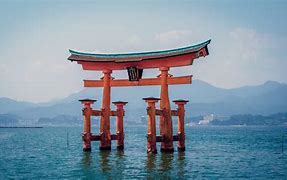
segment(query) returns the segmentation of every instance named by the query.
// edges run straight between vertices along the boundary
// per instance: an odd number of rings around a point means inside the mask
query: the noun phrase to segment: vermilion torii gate
[[[91,106],[96,100],[84,99],[80,100],[84,105],[83,114],[84,116],[83,151],[91,151],[90,141],[100,141],[100,150],[111,149],[111,140],[118,140],[117,148],[121,150],[124,146],[124,132],[123,127],[124,105],[128,102],[112,102],[117,106],[117,111],[111,111],[110,104],[111,87],[138,86],[142,86],[161,85],[160,98],[152,98],[154,97],[143,98],[148,104],[147,112],[148,118],[147,152],[156,153],[156,142],[161,142],[161,151],[174,151],[173,145],[173,141],[178,141],[178,151],[185,151],[184,114],[184,105],[189,101],[183,100],[177,100],[173,101],[178,105],[178,110],[171,110],[168,92],[168,85],[185,84],[192,84],[192,76],[174,77],[168,73],[170,68],[175,67],[187,66],[193,64],[194,59],[208,55],[208,45],[211,40],[209,40],[199,44],[182,48],[161,51],[123,54],[100,54],[86,53],[70,50],[71,55],[67,59],[71,61],[75,61],[83,66],[83,70],[102,71],[104,76],[99,80],[84,80],[84,87],[103,87],[102,110],[93,110]],[[91,116],[101,116],[100,131],[100,135],[93,135],[91,132]],[[150,68],[159,68],[160,72],[159,76],[155,78],[142,78],[143,70]],[[115,79],[111,77],[112,71],[116,70],[128,70],[129,79]],[[110,132],[110,116],[117,116],[117,133],[113,135]],[[173,136],[172,120],[172,116],[178,116],[178,134]],[[155,116],[160,116],[160,136],[156,136],[156,129]],[[155,103],[160,100],[160,109],[156,109]]]

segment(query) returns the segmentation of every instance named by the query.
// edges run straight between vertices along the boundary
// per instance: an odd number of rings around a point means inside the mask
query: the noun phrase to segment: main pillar
[[[156,121],[155,123],[156,117],[156,110],[155,103],[158,102],[159,98],[149,97],[147,98],[143,98],[148,104],[147,110],[148,116],[147,141],[147,153],[157,153],[156,142]]]
[[[184,121],[185,113],[185,109],[184,105],[188,102],[190,102],[187,100],[176,100],[172,101],[179,107],[177,108],[178,114],[178,151],[185,151],[185,138]]]
[[[163,138],[163,140],[161,143],[161,151],[168,152],[172,152],[174,151],[173,144],[173,129],[172,124],[171,111],[169,98],[168,91],[168,75],[169,67],[161,67],[160,69],[161,73],[160,75],[161,79],[161,83],[160,104],[160,108],[163,112],[163,116],[160,117],[160,133]]]
[[[91,104],[92,104],[97,100],[85,99],[81,99],[83,100],[79,100],[83,105],[84,103],[83,113],[84,119],[83,136],[82,134],[83,140],[83,151],[91,151],[91,113],[92,109],[91,108]]]
[[[111,143],[110,124],[110,97],[111,89],[110,82],[112,70],[104,70],[103,73],[104,74],[103,81],[103,89],[102,108],[102,113],[100,127],[100,149],[103,150],[110,150],[111,148]]]
[[[127,104],[127,102],[117,101],[112,103],[116,105],[117,116],[116,123],[117,145],[117,149],[120,149],[118,150],[124,149],[124,130],[123,123],[124,111],[123,106]]]

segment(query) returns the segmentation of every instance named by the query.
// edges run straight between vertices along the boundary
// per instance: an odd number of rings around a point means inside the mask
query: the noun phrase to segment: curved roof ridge
[[[91,53],[80,52],[69,49],[69,51],[72,55],[85,56],[103,58],[115,58],[134,57],[150,56],[157,55],[165,55],[173,53],[178,53],[188,51],[196,50],[200,49],[204,47],[210,43],[211,39],[208,40],[198,44],[184,47],[174,49],[155,51],[145,52],[131,53],[127,53],[109,54]]]

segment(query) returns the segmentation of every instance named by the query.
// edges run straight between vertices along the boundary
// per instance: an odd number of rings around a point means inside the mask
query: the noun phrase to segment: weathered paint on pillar
[[[175,100],[172,102],[176,102],[174,103],[179,107],[177,108],[178,114],[178,151],[185,151],[185,134],[184,123],[185,113],[185,109],[184,105],[188,102],[190,101],[184,100]]]
[[[173,152],[174,151],[173,146],[173,129],[172,124],[171,111],[169,98],[168,91],[168,79],[167,81],[169,74],[168,75],[169,67],[160,67],[161,75],[160,74],[161,79],[161,83],[160,104],[160,109],[164,111],[164,116],[161,116],[160,119],[160,133],[163,138],[163,140],[161,143],[161,151]]]
[[[112,70],[104,70],[103,73],[104,74],[103,81],[103,89],[102,108],[102,113],[100,127],[100,137],[101,135],[100,148],[102,150],[110,150],[111,148],[111,143],[110,124],[110,99],[111,89],[110,82]]]
[[[83,100],[79,100],[83,105],[84,103],[83,114],[84,118],[83,135],[83,151],[91,151],[91,113],[92,109],[91,108],[91,104],[92,104],[97,100],[85,99],[81,99]]]
[[[147,138],[147,153],[157,153],[156,142],[156,121],[155,123],[156,117],[156,110],[155,103],[158,102],[159,98],[147,97],[149,98],[143,98],[148,104],[147,111],[148,117],[148,121]]]
[[[112,103],[116,105],[117,116],[116,123],[117,145],[117,149],[122,150],[120,149],[124,149],[124,127],[123,122],[124,112],[124,108],[123,108],[127,103],[128,102],[116,101],[118,102],[114,102]]]

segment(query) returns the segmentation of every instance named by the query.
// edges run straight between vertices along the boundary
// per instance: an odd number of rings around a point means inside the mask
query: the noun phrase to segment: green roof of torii
[[[71,53],[71,56],[67,59],[72,60],[81,61],[81,57],[89,57],[93,59],[109,60],[110,59],[137,59],[157,57],[166,56],[171,56],[181,54],[196,52],[203,48],[207,47],[211,40],[210,39],[206,41],[199,44],[194,45],[181,48],[173,49],[169,50],[165,50],[148,52],[132,53],[112,54],[107,54],[87,53],[71,50],[68,51]]]

